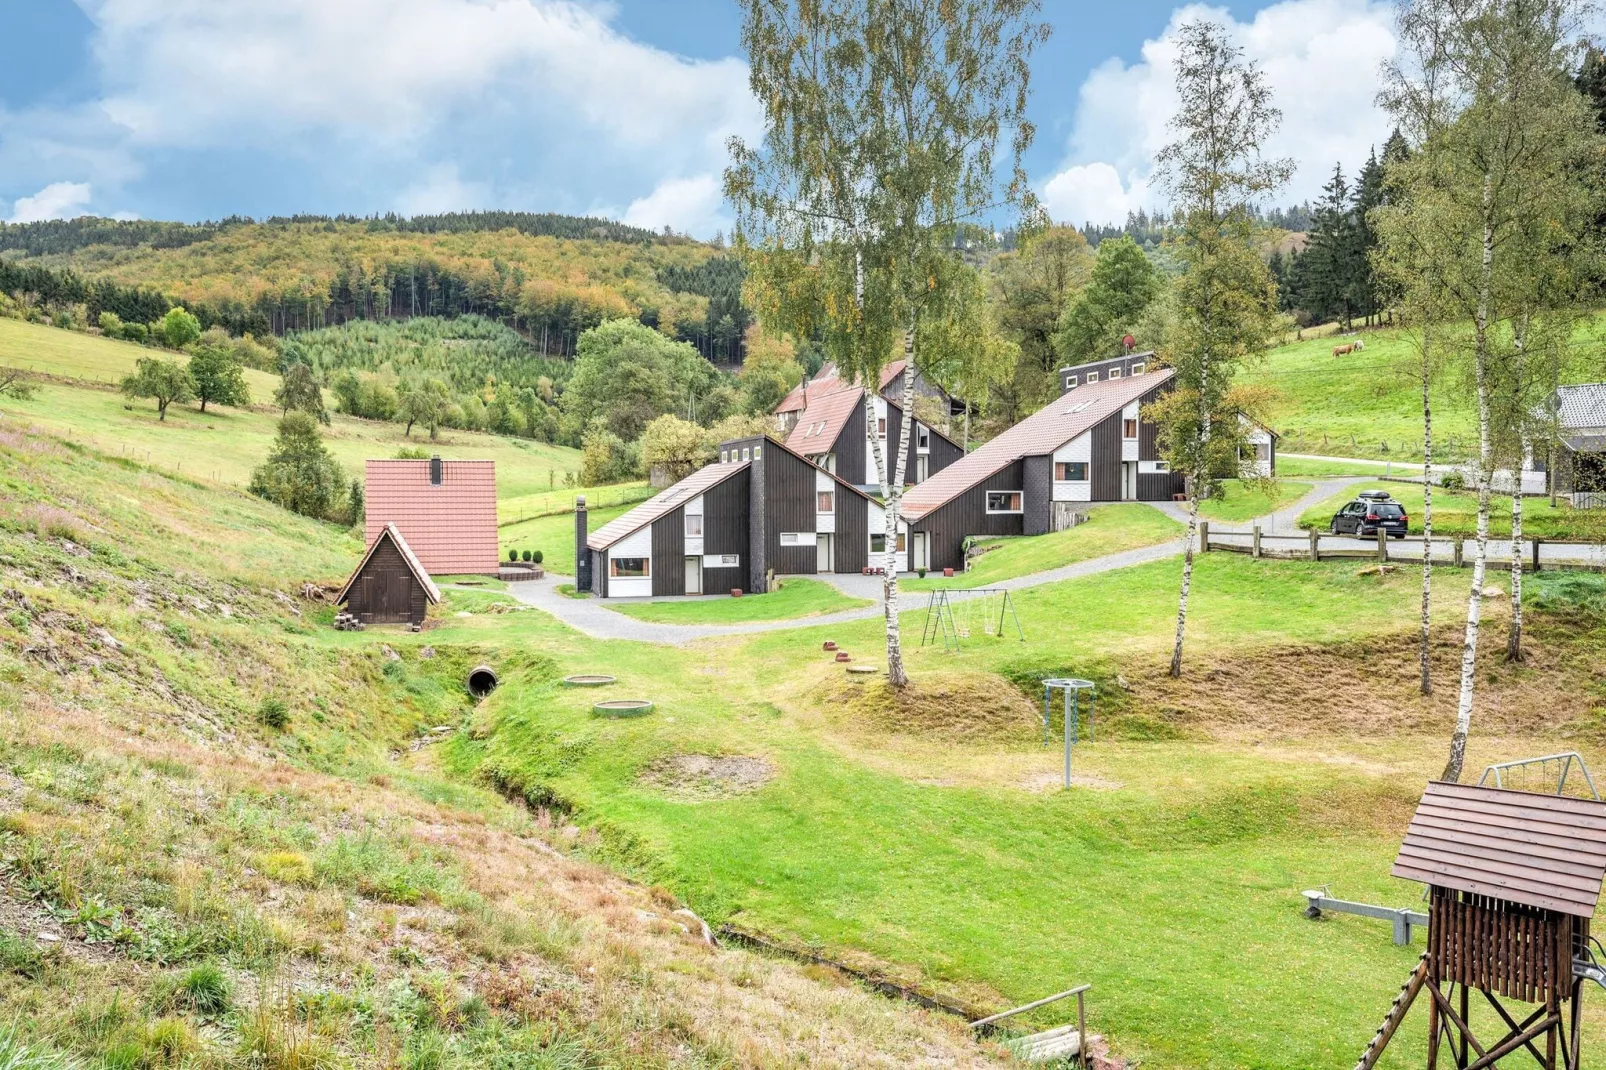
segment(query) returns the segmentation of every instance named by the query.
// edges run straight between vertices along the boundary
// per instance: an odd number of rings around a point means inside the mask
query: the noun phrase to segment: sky
[[[763,131],[740,48],[740,8],[729,0],[0,0],[0,220],[19,222],[88,214],[193,221],[236,215],[426,213],[492,208],[597,215],[707,238],[731,225],[718,185],[730,135],[756,141]],[[1313,199],[1339,162],[1352,175],[1390,130],[1375,102],[1381,66],[1393,53],[1392,6],[1370,0],[1236,0],[1216,6],[1149,0],[1043,0],[1053,36],[1033,57],[1030,114],[1038,134],[1024,163],[1040,198],[1056,221],[1120,222],[1131,209],[1164,207],[1149,178],[1174,107],[1171,64],[1177,27],[1201,15],[1223,23],[1266,74],[1284,118],[1270,151],[1299,165],[1279,204]]]

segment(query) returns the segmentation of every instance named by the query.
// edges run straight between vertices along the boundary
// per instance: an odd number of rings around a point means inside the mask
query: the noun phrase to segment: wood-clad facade
[[[989,537],[1016,536],[1026,534],[1024,513],[989,513],[986,508],[987,491],[1023,491],[1025,464],[1023,460],[1012,463],[978,483],[975,487],[909,525],[911,535],[925,534],[931,568],[962,568],[964,540],[970,536]]]
[[[439,592],[394,524],[387,524],[381,528],[351,576],[336,597],[336,604],[343,604],[349,614],[365,624],[399,624],[422,625],[430,605],[440,600]]]
[[[709,466],[639,507],[640,523],[633,525],[629,513],[589,536],[582,552],[591,560],[592,592],[602,597],[667,596],[765,590],[769,576],[810,575],[819,572],[858,572],[870,564],[871,514],[881,508],[856,487],[767,438],[757,437],[723,443],[720,463]],[[629,579],[621,578],[620,561],[629,565]],[[643,575],[642,557],[651,558]]]

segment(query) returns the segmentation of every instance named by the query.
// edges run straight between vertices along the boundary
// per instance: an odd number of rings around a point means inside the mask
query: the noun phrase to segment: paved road
[[[1378,468],[1380,476],[1420,483],[1422,467],[1420,463],[1382,461],[1374,459],[1278,452],[1281,457],[1358,465]],[[1435,464],[1431,467],[1435,483],[1441,483],[1445,475],[1452,473],[1460,475],[1468,487],[1475,483],[1476,475],[1471,466]],[[1527,495],[1539,495],[1547,492],[1546,473],[1523,469],[1520,474],[1523,493]],[[1491,484],[1496,493],[1509,493],[1514,484],[1512,470],[1502,468],[1494,471]]]
[[[572,577],[549,574],[541,580],[508,583],[507,590],[522,603],[544,610],[582,633],[600,639],[641,641],[677,645],[715,636],[760,633],[880,617],[881,579],[873,576],[823,574],[819,576],[851,596],[874,599],[876,604],[842,612],[795,619],[712,625],[681,625],[642,621],[611,610],[601,600],[569,598],[557,592],[559,583],[572,583]],[[1183,538],[1171,542],[1115,553],[1073,564],[1003,581],[993,586],[1017,590],[1145,564],[1183,554]],[[1244,522],[1244,530],[1258,523],[1265,532],[1292,531],[1302,510],[1364,480],[1352,477],[1321,480],[1296,502],[1267,516]],[[1148,503],[1186,523],[1187,511],[1175,502]],[[899,592],[903,609],[917,608],[922,594]],[[960,601],[970,596],[960,590],[953,595]]]

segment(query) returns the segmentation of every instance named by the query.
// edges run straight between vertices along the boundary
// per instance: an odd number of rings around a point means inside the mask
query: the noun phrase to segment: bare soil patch
[[[1031,741],[1041,732],[1041,714],[1036,706],[1001,678],[991,675],[916,678],[902,692],[880,682],[837,689],[828,696],[828,706],[840,710],[840,717],[852,725],[894,734],[936,738],[956,742],[1007,741]]]
[[[1018,785],[1023,790],[1041,793],[1063,789],[1063,771],[1034,773],[1022,779]],[[1087,788],[1106,791],[1119,790],[1125,786],[1121,782],[1093,775],[1075,773],[1073,769],[1072,788]]]
[[[1418,638],[1415,632],[1328,645],[1275,648],[1240,657],[1192,658],[1181,680],[1171,680],[1159,664],[1137,672],[1130,685],[1131,709],[1182,731],[1236,738],[1331,735],[1380,735],[1445,730],[1454,720],[1463,634],[1459,625],[1436,628],[1429,655],[1435,694],[1421,697]],[[1594,638],[1565,622],[1533,615],[1522,664],[1504,661],[1505,622],[1486,628],[1479,644],[1477,690],[1479,731],[1509,734],[1553,733],[1578,737],[1598,735],[1606,715],[1606,652]]]
[[[765,758],[739,755],[715,756],[699,754],[675,754],[656,760],[643,771],[640,780],[667,794],[686,799],[716,799],[746,794],[756,791],[775,776],[775,765]]]

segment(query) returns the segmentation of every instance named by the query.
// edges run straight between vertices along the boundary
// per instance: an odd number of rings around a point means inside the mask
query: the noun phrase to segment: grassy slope
[[[532,614],[476,628],[507,643],[553,650],[566,671],[606,671],[620,676],[619,694],[653,698],[660,716],[624,725],[592,720],[587,697],[548,687],[506,694],[490,709],[486,742],[454,744],[453,764],[558,795],[613,829],[619,859],[687,894],[706,911],[810,943],[863,950],[904,965],[908,976],[983,1000],[1023,1001],[1078,981],[1093,981],[1095,1026],[1115,1034],[1120,1049],[1158,1067],[1308,1067],[1353,1058],[1415,958],[1375,926],[1345,921],[1314,928],[1299,918],[1299,888],[1326,881],[1365,901],[1411,903],[1417,889],[1386,876],[1405,817],[1429,765],[1442,758],[1440,741],[1322,738],[1301,749],[1267,726],[1268,747],[1167,739],[1164,723],[1106,713],[1101,741],[1078,752],[1078,770],[1122,789],[1043,794],[1022,788],[1054,776],[1058,749],[1038,750],[1032,704],[991,673],[1089,672],[1120,698],[1112,674],[1159,661],[1168,646],[1177,570],[1169,562],[1022,592],[1017,599],[1029,642],[978,640],[957,654],[912,649],[911,671],[931,688],[931,716],[901,724],[853,697],[818,645],[827,636],[859,656],[874,656],[879,626],[874,620],[701,644],[690,651],[576,641]],[[1417,595],[1414,578],[1364,576],[1354,567],[1261,562],[1215,554],[1200,561],[1190,626],[1190,659],[1283,641],[1318,643],[1408,628]],[[778,777],[760,793],[706,802],[670,797],[637,779],[655,760],[673,751],[764,756]],[[1461,576],[1441,583],[1441,616],[1454,618]],[[1479,737],[1475,764],[1509,744]],[[1013,710],[1004,729],[978,701]],[[1294,1035],[1281,1035],[1291,1012],[1302,1021]]]
[[[574,515],[573,511],[537,517],[531,520],[502,525],[498,532],[498,541],[504,557],[509,549],[542,550],[545,570],[563,575],[573,575],[575,570],[575,552]],[[632,508],[631,503],[596,509],[588,509],[588,530],[593,531]]]
[[[994,1007],[1093,981],[1092,1024],[1151,1067],[1307,1067],[1354,1059],[1414,958],[1374,923],[1349,917],[1314,927],[1299,917],[1298,889],[1329,881],[1340,894],[1388,904],[1413,902],[1416,888],[1385,876],[1411,801],[1443,752],[1437,712],[1429,737],[1322,730],[1303,742],[1274,719],[1217,739],[1162,710],[1137,708],[1115,675],[1157,667],[1168,647],[1177,570],[1171,561],[1018,593],[1027,640],[970,642],[959,653],[910,648],[924,706],[909,712],[855,695],[818,649],[825,636],[864,657],[880,647],[876,620],[671,648],[587,640],[537,612],[451,614],[489,606],[496,594],[456,593],[441,626],[423,634],[306,630],[253,590],[344,568],[356,547],[316,526],[150,472],[53,456],[22,462],[12,435],[4,444],[7,516],[45,498],[96,524],[88,542],[143,561],[164,585],[182,568],[240,586],[232,619],[157,597],[167,634],[148,631],[129,590],[93,586],[111,550],[86,563],[12,533],[20,523],[51,524],[44,507],[10,521],[0,553],[52,577],[71,564],[92,586],[29,591],[28,598],[86,618],[83,631],[51,624],[69,654],[103,625],[135,651],[134,672],[19,655],[16,636],[0,644],[0,708],[29,711],[0,721],[0,799],[22,798],[21,851],[55,888],[65,859],[73,884],[112,904],[139,903],[132,921],[175,909],[201,880],[211,898],[265,914],[290,947],[317,948],[327,963],[316,983],[360,1001],[318,1023],[340,1047],[444,1042],[459,1066],[487,1029],[391,1023],[393,977],[424,987],[437,972],[466,988],[499,975],[452,935],[506,932],[515,969],[555,968],[588,1012],[550,1024],[566,1002],[542,1006],[531,1027],[625,1065],[660,1061],[615,1053],[633,1029],[652,1053],[660,1021],[706,1060],[738,1028],[773,1046],[775,1033],[730,1020],[788,983],[748,966],[749,994],[734,999],[724,956],[688,961],[657,944],[603,937],[530,867],[547,863],[516,836],[550,836],[686,894],[699,912],[893,964],[895,972]],[[1415,614],[1415,579],[1343,566],[1213,555],[1199,560],[1189,635],[1190,679],[1223,680],[1200,665],[1228,653],[1407,631]],[[1056,775],[1057,751],[1038,748],[1034,704],[1004,682],[1070,670],[1101,680],[1100,740],[1077,752],[1078,771],[1118,790],[1031,791]],[[0,972],[6,1000],[37,1034],[56,1033],[96,1055],[111,1042],[56,1008],[101,1008],[111,993],[70,962],[43,982]],[[776,778],[755,794],[694,800],[642,783],[641,770],[673,752],[758,755],[773,763]],[[860,1007],[792,1006],[790,1023],[817,1037],[811,1012],[833,1014],[860,1049],[821,1050],[851,1064],[911,1036]],[[587,670],[619,675],[618,694],[654,698],[656,715],[627,723],[592,719],[588,695],[555,687],[554,676]],[[509,812],[476,787],[474,776],[578,807],[573,839]],[[473,657],[505,667],[506,685],[472,713],[454,705],[452,673]],[[129,868],[130,843],[181,843],[180,873],[143,891]],[[293,674],[294,734],[275,737],[252,724],[253,704]],[[117,968],[134,1022],[155,1016],[162,970]],[[255,932],[243,917],[211,954],[248,976],[275,958],[234,932]],[[231,751],[208,759],[165,720],[181,714],[204,741],[207,717],[237,734]],[[399,763],[385,756],[414,731],[458,718],[468,730]],[[1556,747],[1554,740],[1479,734],[1469,763]],[[590,882],[578,898],[612,905],[612,925],[641,927],[635,899]],[[1421,1042],[1418,1016],[1385,1066],[1405,1067]],[[365,856],[338,838],[354,821],[379,837]],[[203,820],[170,825],[169,811],[199,797]],[[153,666],[178,698],[117,683],[147,679]],[[1456,616],[1459,575],[1440,583],[1443,617]],[[562,913],[515,925],[513,919],[552,897]],[[475,923],[466,890],[493,902],[492,922]],[[1589,734],[1570,740],[1595,761],[1602,753]],[[94,741],[94,753],[59,749],[67,738]],[[196,558],[196,543],[238,551]],[[1529,672],[1489,665],[1489,680]],[[267,751],[289,765],[266,777]],[[374,1014],[377,1035],[352,1026]]]
[[[1164,542],[1182,534],[1181,525],[1147,504],[1109,504],[1090,509],[1088,522],[1068,530],[1041,536],[989,540],[982,545],[994,547],[975,560],[969,572],[950,578],[935,576],[900,580],[901,590],[924,591],[940,587],[975,587],[1068,565],[1111,553]]]
[[[440,626],[419,637],[392,630],[339,634],[327,626],[330,609],[273,594],[344,571],[359,549],[347,536],[247,498],[11,428],[0,429],[0,893],[0,1037],[14,1026],[28,1044],[63,1047],[98,1066],[377,1067],[792,1065],[903,1066],[921,1058],[972,1067],[990,1059],[959,1024],[735,950],[712,951],[668,917],[674,901],[552,849],[591,850],[598,838],[441,772],[433,749],[413,748],[433,724],[467,725],[473,714],[458,683],[468,664],[494,657],[509,692],[543,685],[557,666],[538,653],[482,644],[478,623],[521,619],[480,614],[498,595],[453,591]],[[290,723],[280,732],[259,722],[260,703],[281,699]],[[36,942],[36,930],[62,934],[58,944]]]
[[[783,580],[779,591],[769,594],[657,603],[608,603],[608,608],[640,620],[681,624],[722,624],[753,621],[792,619],[842,611],[871,604],[868,600],[849,597],[824,581],[792,577]]]
[[[1606,538],[1606,519],[1598,511],[1576,510],[1564,502],[1553,508],[1548,498],[1524,498],[1524,536],[1531,537],[1600,541]],[[1475,493],[1465,491],[1453,492],[1436,487],[1433,497],[1434,534],[1473,536],[1476,531],[1477,498]],[[1360,490],[1367,489],[1365,485],[1357,485],[1346,492],[1310,507],[1299,518],[1300,527],[1326,530],[1334,514]],[[1423,516],[1423,489],[1419,486],[1396,483],[1378,483],[1377,487],[1386,490],[1406,507],[1412,533],[1421,534]],[[1491,498],[1491,535],[1509,538],[1511,531],[1511,498],[1496,495]]]
[[[1377,476],[1408,467],[1404,461],[1397,465],[1391,462],[1369,462],[1362,460],[1318,460],[1289,456],[1279,453],[1277,460],[1277,474],[1280,478],[1320,476]],[[1420,461],[1414,467],[1420,473]]]
[[[1293,481],[1279,481],[1266,488],[1251,483],[1247,484],[1237,480],[1230,480],[1223,483],[1223,497],[1200,502],[1200,514],[1204,519],[1228,522],[1239,522],[1266,515],[1295,501],[1311,489],[1312,484]]]
[[[166,421],[159,422],[151,401],[130,402],[111,390],[47,382],[32,401],[8,401],[1,408],[111,454],[127,454],[171,470],[242,487],[268,451],[276,429],[277,409],[212,409],[203,415],[192,405],[170,407]],[[448,458],[485,458],[497,461],[498,497],[517,497],[544,492],[580,466],[578,450],[525,440],[444,429],[433,444],[422,432],[407,440],[400,425],[334,416],[325,440],[350,476],[360,476],[365,459],[392,456],[403,446],[432,448]],[[0,318],[0,366],[44,365],[49,374],[96,380],[117,379],[132,370],[135,359],[153,352],[132,344]],[[270,401],[278,377],[252,371],[252,395],[258,403]]]
[[[1408,336],[1398,331],[1374,331],[1365,333],[1365,351],[1336,358],[1331,355],[1335,345],[1349,340],[1329,337],[1288,344],[1273,350],[1262,364],[1244,369],[1242,381],[1270,386],[1282,396],[1270,411],[1270,422],[1283,436],[1278,448],[1290,452],[1421,461],[1421,384],[1414,374],[1420,358]],[[1462,460],[1476,450],[1476,426],[1472,404],[1452,373],[1441,375],[1433,395],[1436,461]],[[1580,344],[1594,346],[1606,320],[1597,318],[1580,329]]]

